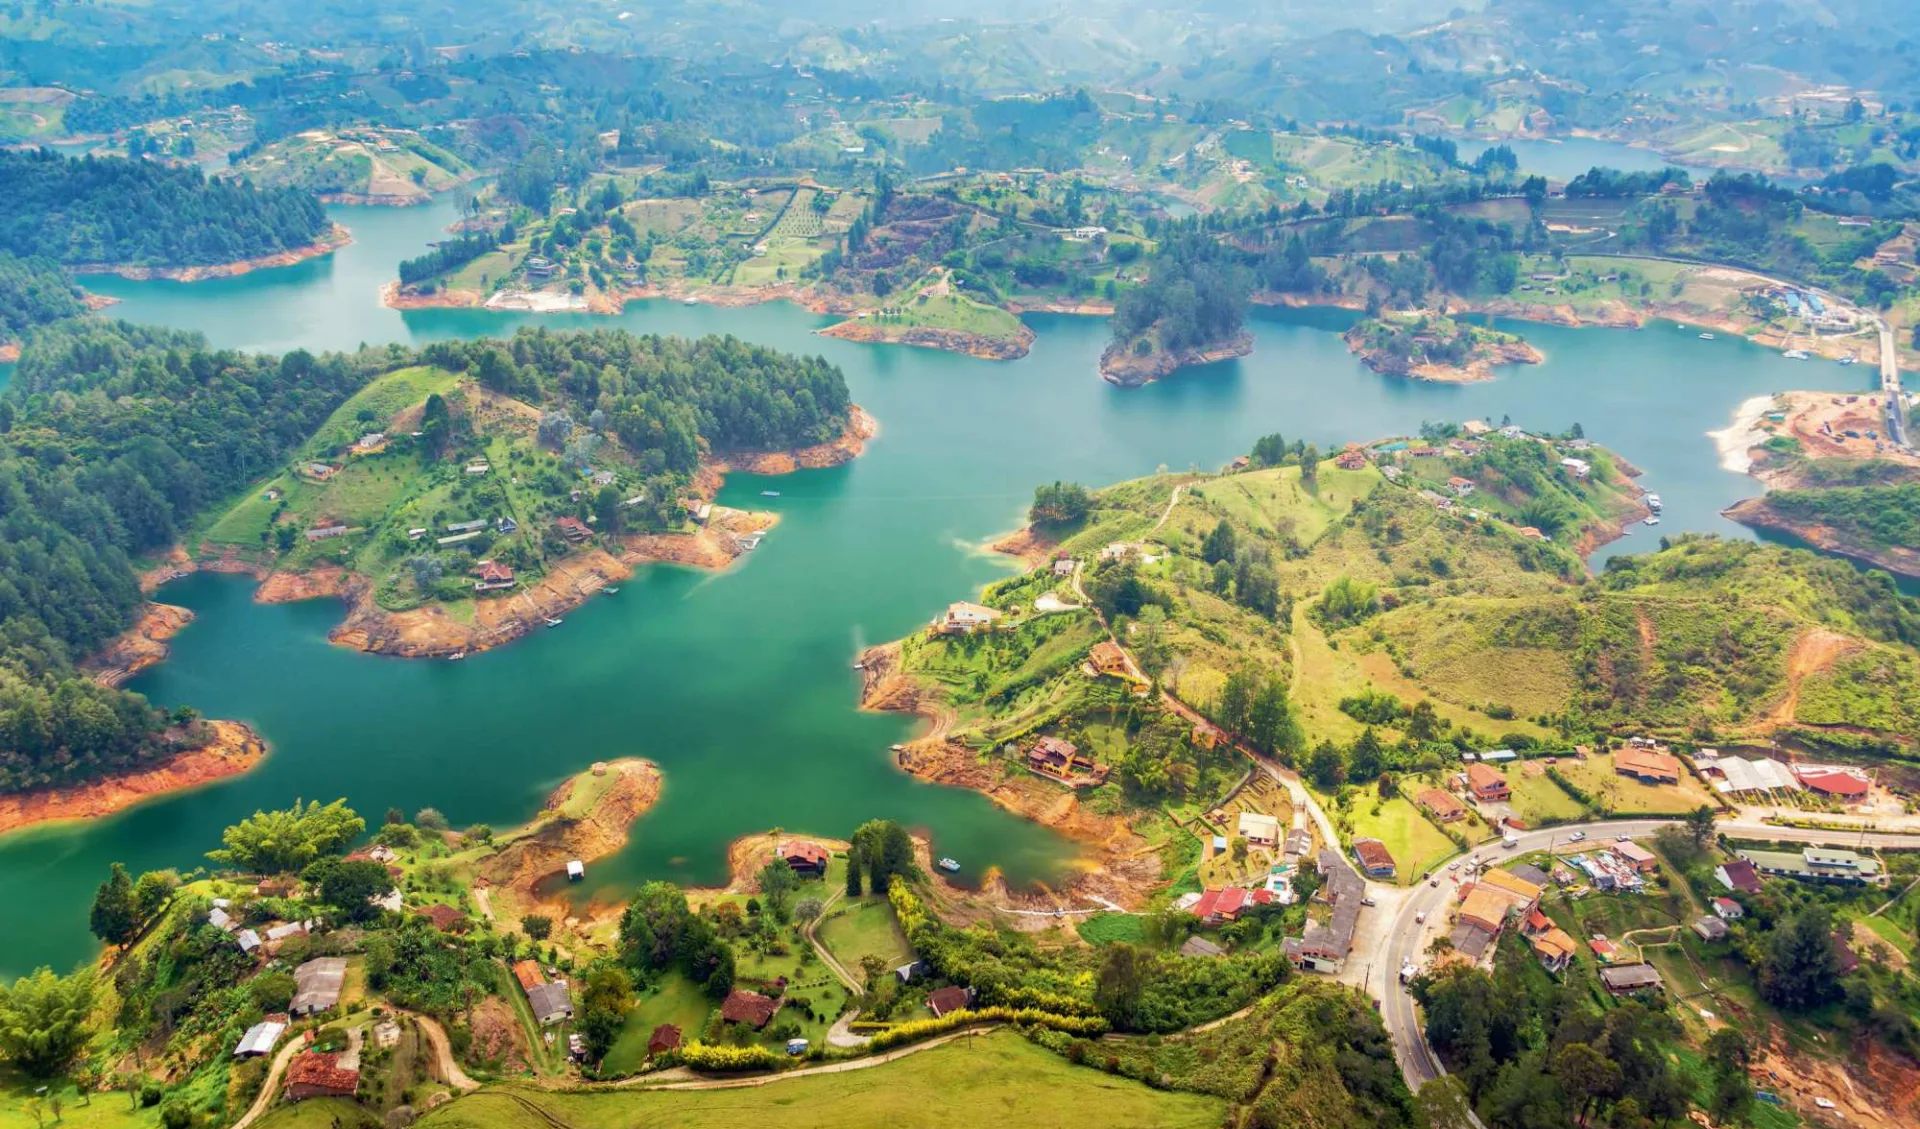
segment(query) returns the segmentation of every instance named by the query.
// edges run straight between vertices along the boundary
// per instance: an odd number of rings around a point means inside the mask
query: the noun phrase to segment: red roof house
[[[1211,924],[1233,921],[1250,906],[1270,904],[1273,900],[1273,894],[1265,889],[1250,890],[1236,886],[1205,891],[1190,911],[1202,921]]]
[[[927,1000],[927,1008],[938,1018],[967,1007],[971,1002],[972,994],[970,989],[954,986],[950,986],[937,989],[930,993]]]
[[[337,1054],[308,1051],[295,1056],[288,1068],[285,1095],[289,1101],[298,1101],[311,1097],[355,1097],[359,1076],[358,1070],[339,1067]]]
[[[655,1028],[649,1038],[647,1050],[650,1056],[678,1049],[682,1044],[682,1034],[679,1028],[672,1024],[661,1024]]]
[[[726,1022],[745,1023],[756,1029],[764,1028],[779,1009],[780,1001],[753,991],[735,988],[727,997],[723,1003],[721,1011],[722,1017]]]
[[[791,840],[780,843],[777,849],[778,856],[786,861],[792,869],[800,874],[818,876],[826,872],[830,853],[818,844],[802,840]]]
[[[1810,789],[1823,794],[1852,798],[1866,795],[1871,786],[1868,777],[1855,771],[1836,768],[1796,768],[1795,773],[1802,784]]]
[[[592,534],[591,528],[577,518],[570,516],[566,516],[558,519],[555,523],[555,528],[567,541],[577,543],[589,539]]]
[[[523,959],[514,963],[513,971],[516,978],[523,991],[529,991],[545,982],[545,978],[539,966],[535,961],[528,959]]]
[[[1677,783],[1680,778],[1680,763],[1675,757],[1638,747],[1629,746],[1620,750],[1615,756],[1615,770],[1618,774],[1630,776],[1645,782],[1662,783]]]
[[[1720,865],[1716,867],[1715,876],[1722,885],[1731,890],[1747,893],[1759,893],[1762,888],[1762,881],[1752,864],[1743,859],[1736,859]]]
[[[1475,763],[1468,766],[1466,773],[1468,784],[1476,800],[1493,802],[1506,801],[1510,796],[1510,787],[1504,774],[1484,764]]]

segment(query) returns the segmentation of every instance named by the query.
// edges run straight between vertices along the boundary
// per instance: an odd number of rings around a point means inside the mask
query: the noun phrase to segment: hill
[[[261,188],[287,187],[316,194],[324,203],[419,204],[463,181],[474,172],[464,160],[411,130],[370,128],[305,131],[249,154],[235,169]]]

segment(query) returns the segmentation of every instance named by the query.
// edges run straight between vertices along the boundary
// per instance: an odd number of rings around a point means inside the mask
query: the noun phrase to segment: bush
[[[894,1026],[873,1036],[869,1048],[880,1050],[951,1031],[969,1024],[988,1022],[1007,1022],[1024,1025],[1034,1025],[1072,1035],[1095,1036],[1106,1033],[1107,1021],[1097,1016],[1075,1016],[1056,1014],[1032,1008],[993,1006],[976,1009],[961,1009],[937,1018],[916,1020]]]
[[[678,1052],[681,1064],[697,1071],[724,1072],[742,1072],[758,1070],[774,1070],[781,1066],[784,1058],[766,1047],[756,1046],[735,1047],[714,1045],[696,1041],[684,1045]]]

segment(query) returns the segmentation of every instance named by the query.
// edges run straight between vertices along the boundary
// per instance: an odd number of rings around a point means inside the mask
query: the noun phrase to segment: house
[[[948,986],[933,990],[928,996],[926,1005],[936,1018],[942,1018],[948,1014],[968,1007],[972,1000],[972,989],[955,986]]]
[[[310,930],[310,923],[305,920],[280,924],[267,929],[263,936],[266,946],[270,952],[277,950],[281,943],[293,937],[307,935]]]
[[[1652,852],[1632,842],[1616,843],[1611,852],[1639,872],[1644,874],[1658,871],[1658,859]]]
[[[602,487],[612,485],[617,481],[617,475],[611,470],[600,470],[590,475],[590,482],[595,486]]]
[[[353,443],[352,449],[355,453],[364,454],[376,453],[386,445],[387,437],[383,432],[372,432],[363,435]]]
[[[319,526],[307,529],[303,534],[308,541],[320,541],[344,536],[348,530],[348,526],[336,523],[324,526]]]
[[[1053,561],[1051,567],[1051,574],[1056,577],[1066,577],[1072,575],[1076,567],[1076,563],[1072,557],[1060,557]]]
[[[1396,870],[1396,863],[1383,842],[1377,839],[1361,838],[1353,841],[1352,847],[1355,858],[1368,876],[1392,878]]]
[[[510,589],[517,583],[513,569],[503,563],[491,560],[479,561],[473,570],[476,577],[474,588],[476,592],[483,592]]]
[[[588,540],[592,535],[591,529],[583,522],[573,516],[566,516],[558,519],[555,523],[555,530],[569,543],[577,544]]]
[[[1476,926],[1496,935],[1500,932],[1513,908],[1513,903],[1499,891],[1476,883],[1466,895],[1457,915],[1458,922]]]
[[[467,916],[456,908],[445,904],[435,904],[420,908],[417,912],[442,933],[457,933],[466,931],[468,924]]]
[[[746,1024],[756,1029],[764,1028],[779,1009],[780,1001],[753,991],[736,988],[729,993],[722,1005],[721,1014],[725,1022]]]
[[[236,1047],[233,1057],[237,1059],[260,1057],[270,1053],[288,1026],[286,1022],[264,1020],[249,1028],[243,1035]]]
[[[1692,923],[1691,928],[1703,941],[1716,942],[1724,940],[1728,937],[1730,930],[1725,921],[1717,917],[1702,917]]]
[[[1510,872],[1496,868],[1489,868],[1480,877],[1477,883],[1480,887],[1495,890],[1514,904],[1520,912],[1527,912],[1536,907],[1544,888]]]
[[[1475,483],[1461,476],[1450,476],[1447,484],[1450,491],[1457,497],[1464,497],[1473,493],[1475,489]]]
[[[1252,845],[1272,848],[1278,844],[1280,837],[1279,817],[1250,811],[1242,811],[1238,821],[1238,834]]]
[[[514,963],[513,970],[516,979],[523,991],[528,991],[545,982],[545,977],[537,963],[530,959],[523,959]]]
[[[311,462],[300,467],[300,473],[304,476],[319,482],[327,482],[337,474],[337,468],[325,463]]]
[[[1122,648],[1111,641],[1103,640],[1092,648],[1089,655],[1089,661],[1095,671],[1101,675],[1130,680],[1137,680],[1137,676],[1128,657]]]
[[[1543,890],[1550,880],[1548,875],[1538,867],[1528,863],[1521,863],[1509,868],[1509,873],[1515,878],[1519,879]]]
[[[1591,466],[1586,460],[1575,457],[1563,457],[1560,461],[1560,465],[1567,470],[1576,480],[1584,480],[1588,478],[1591,472]]]
[[[1788,766],[1771,758],[1750,759],[1738,757],[1706,758],[1706,750],[1701,750],[1702,770],[1721,779],[1715,784],[1716,791],[1732,794],[1779,791],[1790,792],[1801,790],[1802,786]]]
[[[409,541],[417,541],[423,538],[428,534],[429,530],[423,527],[408,528],[407,535]]]
[[[940,634],[965,635],[980,630],[990,629],[993,623],[1002,613],[992,608],[968,602],[957,602],[949,605],[941,617],[934,621],[934,630]]]
[[[1753,865],[1744,859],[1738,859],[1715,867],[1715,878],[1727,889],[1750,894],[1761,892],[1762,882]]]
[[[332,1008],[338,1005],[347,969],[347,960],[338,956],[307,960],[295,969],[296,992],[288,1009],[289,1014],[296,1017],[312,1015]]]
[[[1878,883],[1881,879],[1880,862],[1851,851],[1830,848],[1808,847],[1797,853],[1750,850],[1737,852],[1739,858],[1749,863],[1761,874],[1797,880],[1857,884]]]
[[[647,1051],[650,1058],[677,1049],[682,1045],[682,1033],[675,1024],[661,1024],[654,1029],[648,1038]]]
[[[502,516],[495,520],[494,527],[496,532],[504,535],[515,532],[518,528],[517,521],[510,516]]]
[[[1187,939],[1181,946],[1179,950],[1182,956],[1195,957],[1206,957],[1217,958],[1226,956],[1226,950],[1217,944],[1204,938],[1195,936]]]
[[[1573,960],[1577,953],[1578,943],[1563,930],[1557,927],[1551,927],[1530,936],[1529,941],[1540,962],[1549,972],[1556,973],[1563,971]]]
[[[1363,450],[1356,445],[1350,445],[1335,458],[1335,464],[1337,468],[1347,470],[1357,470],[1365,468],[1369,463]]]
[[[1305,857],[1312,849],[1312,840],[1311,833],[1303,828],[1297,828],[1288,832],[1285,842],[1284,852],[1287,857],[1296,859]]]
[[[812,842],[801,840],[791,840],[780,843],[777,848],[777,855],[788,863],[791,869],[802,876],[823,877],[828,867],[829,853],[824,847]]]
[[[1851,800],[1864,797],[1871,789],[1871,782],[1867,776],[1857,770],[1827,767],[1795,768],[1795,773],[1802,784],[1809,789],[1822,794]]]
[[[1723,920],[1733,920],[1745,917],[1744,908],[1736,901],[1730,898],[1722,897],[1716,897],[1710,900],[1710,906],[1716,916]]]
[[[446,527],[447,532],[456,534],[477,532],[486,529],[489,523],[485,518],[448,523]]]
[[[1420,792],[1416,798],[1416,802],[1428,811],[1437,822],[1447,823],[1456,821],[1467,816],[1467,808],[1451,794],[1439,788],[1429,787]]]
[[[1638,746],[1629,746],[1616,753],[1614,769],[1617,774],[1631,777],[1647,783],[1678,783],[1680,776],[1680,764],[1675,757]]]
[[[1298,969],[1338,974],[1352,950],[1365,891],[1365,882],[1348,864],[1340,851],[1324,847],[1316,857],[1316,866],[1323,880],[1317,898],[1329,904],[1332,912],[1324,921],[1311,921],[1300,937],[1286,939],[1283,949],[1290,962]]]
[[[1027,752],[1027,765],[1035,771],[1058,777],[1077,772],[1092,772],[1097,766],[1091,756],[1081,752],[1074,743],[1057,737],[1043,736]]]
[[[1609,966],[1600,970],[1600,979],[1608,992],[1617,996],[1627,995],[1646,990],[1659,991],[1663,986],[1662,978],[1651,964],[1640,963],[1627,965]]]
[[[1270,891],[1264,889],[1252,890],[1236,887],[1205,890],[1189,911],[1206,924],[1213,925],[1236,921],[1241,914],[1254,905],[1272,904],[1275,899]]]
[[[471,476],[483,476],[490,472],[490,463],[484,459],[475,459],[464,466],[464,474]]]
[[[1597,937],[1589,942],[1589,946],[1595,957],[1603,963],[1611,963],[1618,954],[1618,947],[1606,937]]]
[[[573,1018],[574,1012],[567,983],[562,980],[537,985],[525,993],[534,1018],[540,1026],[548,1026]]]
[[[1492,943],[1497,934],[1476,923],[1464,920],[1457,923],[1449,935],[1449,940],[1455,951],[1471,961],[1478,962]]]
[[[328,1097],[351,1098],[356,1095],[359,1078],[358,1069],[339,1066],[339,1054],[306,1051],[295,1056],[288,1067],[284,1092],[287,1101],[298,1101],[313,1097]]]
[[[1495,749],[1482,751],[1477,755],[1480,762],[1489,764],[1514,762],[1518,760],[1518,754],[1510,749]]]
[[[1503,773],[1483,764],[1476,763],[1468,766],[1466,772],[1468,786],[1475,800],[1479,802],[1505,802],[1511,797],[1510,787]]]
[[[207,919],[208,923],[224,931],[231,931],[236,928],[237,924],[223,906],[215,905],[210,912]]]

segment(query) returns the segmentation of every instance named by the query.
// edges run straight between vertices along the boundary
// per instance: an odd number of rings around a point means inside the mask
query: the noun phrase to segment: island
[[[1518,335],[1461,322],[1443,314],[1420,312],[1367,317],[1349,328],[1343,336],[1350,349],[1374,372],[1440,383],[1464,383],[1492,379],[1494,365],[1519,363],[1536,364],[1545,360],[1542,354]]]
[[[938,270],[898,295],[890,304],[860,309],[853,317],[820,331],[823,335],[861,342],[901,344],[943,349],[983,359],[1010,360],[1027,355],[1035,333],[1013,313],[969,295],[951,270]]]
[[[1122,293],[1113,314],[1113,340],[1102,353],[1098,368],[1103,379],[1124,386],[1135,386],[1160,379],[1185,366],[1215,362],[1251,354],[1254,340],[1243,326],[1251,292],[1251,276],[1221,244],[1195,232],[1164,242],[1149,263],[1146,280]]]

